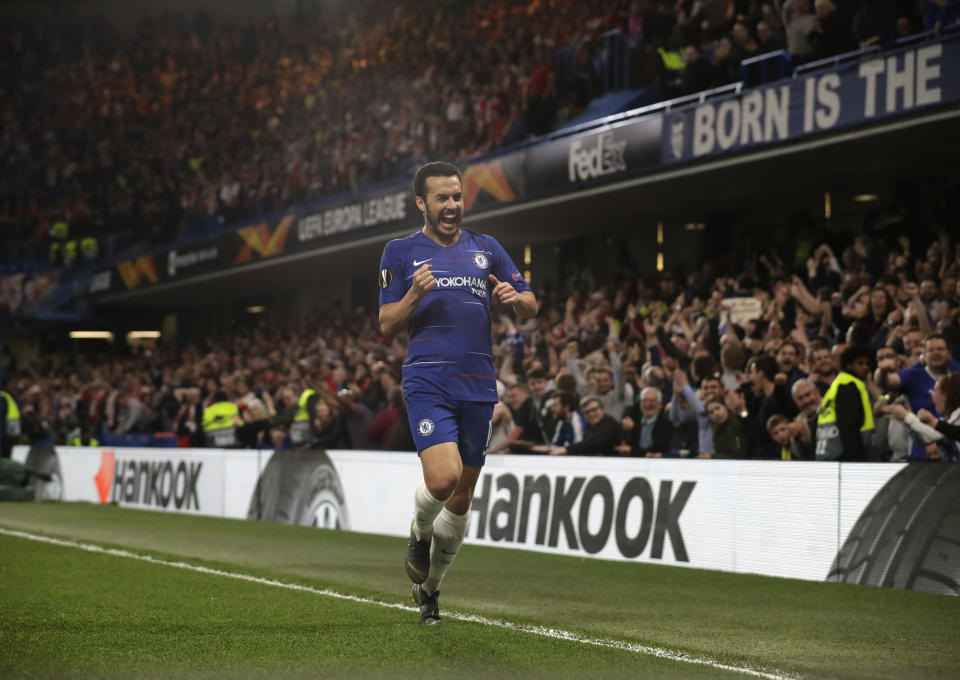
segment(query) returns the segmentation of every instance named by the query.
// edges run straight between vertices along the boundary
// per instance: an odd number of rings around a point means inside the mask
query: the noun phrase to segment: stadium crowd
[[[366,2],[316,3],[308,13],[236,23],[199,10],[193,18],[167,13],[143,19],[131,36],[122,36],[104,20],[40,24],[12,21],[0,36],[0,73],[5,89],[0,120],[0,249],[6,262],[49,261],[70,267],[217,229],[233,221],[401,175],[404,168],[426,157],[460,159],[553,130],[608,89],[662,84],[662,97],[692,92],[736,81],[741,60],[785,47],[796,63],[886,41],[928,27],[937,28],[956,23],[958,0],[929,0],[922,14],[914,0],[783,0],[746,1],[575,0]],[[628,42],[629,77],[608,83],[604,78],[613,61],[611,34]]]
[[[820,430],[830,430],[842,460],[958,460],[957,431],[960,420],[960,377],[954,357],[960,347],[960,248],[943,229],[928,242],[906,236],[893,225],[891,230],[856,234],[833,248],[804,229],[790,247],[748,247],[694,267],[683,265],[672,272],[642,277],[627,257],[610,279],[598,281],[583,263],[572,263],[561,285],[546,284],[538,293],[540,316],[519,326],[505,312],[495,315],[493,341],[501,399],[495,409],[488,452],[663,457],[814,459]],[[133,433],[169,432],[181,446],[310,447],[413,450],[399,378],[406,351],[404,338],[385,339],[372,312],[358,308],[355,312],[329,311],[307,320],[264,320],[255,327],[200,344],[143,351],[127,358],[93,362],[80,355],[56,368],[15,366],[4,387],[18,406],[22,441],[82,445]]]

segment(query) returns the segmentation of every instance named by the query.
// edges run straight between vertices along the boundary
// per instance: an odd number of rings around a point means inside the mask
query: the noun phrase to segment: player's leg
[[[463,462],[457,486],[434,521],[429,575],[423,585],[424,592],[429,596],[436,593],[447,571],[460,549],[467,533],[474,490],[485,461],[485,452],[490,432],[493,404],[465,402],[461,406],[459,452]]]
[[[439,610],[439,587],[448,569],[462,546],[469,524],[469,511],[475,486],[482,468],[464,464],[457,487],[434,521],[432,545],[430,551],[429,575],[423,583],[414,585],[410,595],[413,602],[420,607],[419,620],[420,625],[439,625],[441,621]]]
[[[442,501],[441,506],[454,494],[457,489],[463,466],[458,446],[456,441],[448,441],[433,445],[423,450],[420,455],[420,460],[423,473],[423,484],[431,496]]]
[[[458,487],[434,520],[429,574],[423,585],[425,592],[431,595],[437,591],[447,571],[461,548],[468,530],[471,504],[475,486],[483,468],[464,464]]]
[[[423,583],[429,572],[430,550],[434,520],[443,508],[444,504],[456,490],[462,468],[457,442],[458,436],[455,415],[449,405],[441,402],[438,397],[428,395],[422,398],[408,397],[408,417],[420,455],[423,479],[417,487],[414,496],[414,514],[405,561],[405,569],[410,579],[415,583]]]
[[[423,479],[415,491],[415,515],[412,529],[418,540],[429,540],[433,533],[433,522],[443,508],[448,499],[453,495],[457,488],[463,466],[460,457],[456,442],[444,442],[430,447],[421,452],[420,458],[423,474]]]

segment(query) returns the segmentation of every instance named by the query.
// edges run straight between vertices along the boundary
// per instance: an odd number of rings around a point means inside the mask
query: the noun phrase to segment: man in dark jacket
[[[532,447],[534,451],[548,452],[553,455],[608,456],[618,455],[614,447],[623,442],[623,433],[621,428],[614,418],[606,414],[602,401],[598,397],[588,396],[581,401],[580,408],[587,421],[588,426],[581,441],[565,447],[557,447],[548,445]]]
[[[643,389],[640,395],[639,408],[633,407],[623,420],[625,438],[624,442],[616,447],[616,451],[621,455],[636,457],[658,457],[669,456],[671,451],[671,441],[674,429],[673,425],[663,410],[661,392],[652,386]]]

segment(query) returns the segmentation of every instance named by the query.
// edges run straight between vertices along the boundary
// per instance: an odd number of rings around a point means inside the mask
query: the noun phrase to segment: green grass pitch
[[[124,554],[89,550],[0,532],[0,678],[472,678],[956,678],[960,667],[960,599],[921,593],[577,558],[466,545],[440,591],[444,626],[421,629],[407,597],[410,588],[402,567],[403,539],[263,523],[64,503],[0,504],[0,529],[120,550]],[[354,598],[344,599],[322,593],[325,589]]]

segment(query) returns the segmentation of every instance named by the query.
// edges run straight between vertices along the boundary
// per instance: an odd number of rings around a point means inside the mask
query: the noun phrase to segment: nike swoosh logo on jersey
[[[417,267],[433,259],[434,258],[428,258],[420,261],[414,260],[413,263],[413,267]]]

